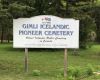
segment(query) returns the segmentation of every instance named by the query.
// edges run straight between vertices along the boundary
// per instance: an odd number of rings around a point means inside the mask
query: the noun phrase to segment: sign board
[[[13,47],[16,48],[78,48],[79,46],[79,20],[71,19],[66,19],[54,16],[48,15],[39,15],[41,16],[37,16],[29,18],[24,18],[14,19],[13,22]]]

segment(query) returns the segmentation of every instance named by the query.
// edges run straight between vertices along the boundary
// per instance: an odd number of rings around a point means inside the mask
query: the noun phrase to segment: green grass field
[[[63,54],[64,56],[63,51],[64,50],[40,50],[36,49],[32,50],[29,51],[29,72],[27,73],[25,73],[24,68],[24,49],[14,49],[12,48],[12,44],[0,44],[0,80],[62,80],[59,77],[60,72],[62,72],[59,70],[63,69],[63,60],[64,62],[63,57],[64,59]],[[79,50],[78,53],[80,55],[75,56],[74,54],[73,56],[73,51],[71,50],[68,51],[68,66],[79,67],[83,69],[87,67],[88,64],[92,65],[94,69],[94,71],[100,71],[100,45],[95,45],[91,48],[86,50]],[[100,80],[100,75],[95,75],[91,76],[80,80]],[[40,75],[38,76],[33,76],[33,72],[34,70],[38,70],[40,71]]]

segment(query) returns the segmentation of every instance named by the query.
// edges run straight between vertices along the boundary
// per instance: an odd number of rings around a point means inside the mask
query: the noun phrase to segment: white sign
[[[30,18],[24,18],[14,19],[13,22],[13,47],[16,48],[78,48],[79,46],[79,20],[71,19],[65,19],[54,16],[48,15],[40,15],[42,16],[38,16]]]

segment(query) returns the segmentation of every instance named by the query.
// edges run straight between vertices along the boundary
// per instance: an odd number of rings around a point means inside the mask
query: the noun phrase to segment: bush
[[[75,68],[73,74],[74,77],[76,78],[80,76],[80,69],[79,68]]]
[[[76,79],[72,76],[68,76],[68,79],[66,80],[74,80]]]
[[[86,73],[88,77],[89,76],[93,75],[93,70],[94,70],[92,66],[93,65],[88,65],[86,69]]]
[[[33,70],[33,71],[32,75],[35,76],[40,76],[40,71],[38,70]]]
[[[67,80],[73,80],[87,77],[93,75],[93,69],[92,65],[86,65],[88,66],[84,69],[79,68],[81,67],[71,67],[73,66],[69,67],[68,68],[68,72],[67,70],[68,77],[67,75]],[[58,75],[57,76],[58,80],[63,80],[63,76],[64,74],[63,73],[64,69],[62,68],[60,69],[59,70],[60,74]]]
[[[80,68],[76,68],[70,67],[68,69],[68,76],[70,76],[75,77],[75,78],[80,76]]]
[[[72,67],[68,67],[68,71],[66,72],[68,72],[68,76],[72,76],[73,74],[74,68]]]

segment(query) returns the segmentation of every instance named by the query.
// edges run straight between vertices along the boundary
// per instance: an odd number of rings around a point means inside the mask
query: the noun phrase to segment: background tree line
[[[0,0],[0,40],[2,44],[6,39],[9,43],[10,40],[12,40],[13,30],[13,19],[15,19],[21,17],[30,17],[40,15],[53,15],[65,18],[72,18],[79,19],[80,21],[80,47],[83,48],[87,48],[89,46],[89,42],[94,41],[95,39],[95,41],[100,43],[100,34],[99,36],[100,30],[100,0]],[[96,36],[96,40],[95,38]]]

